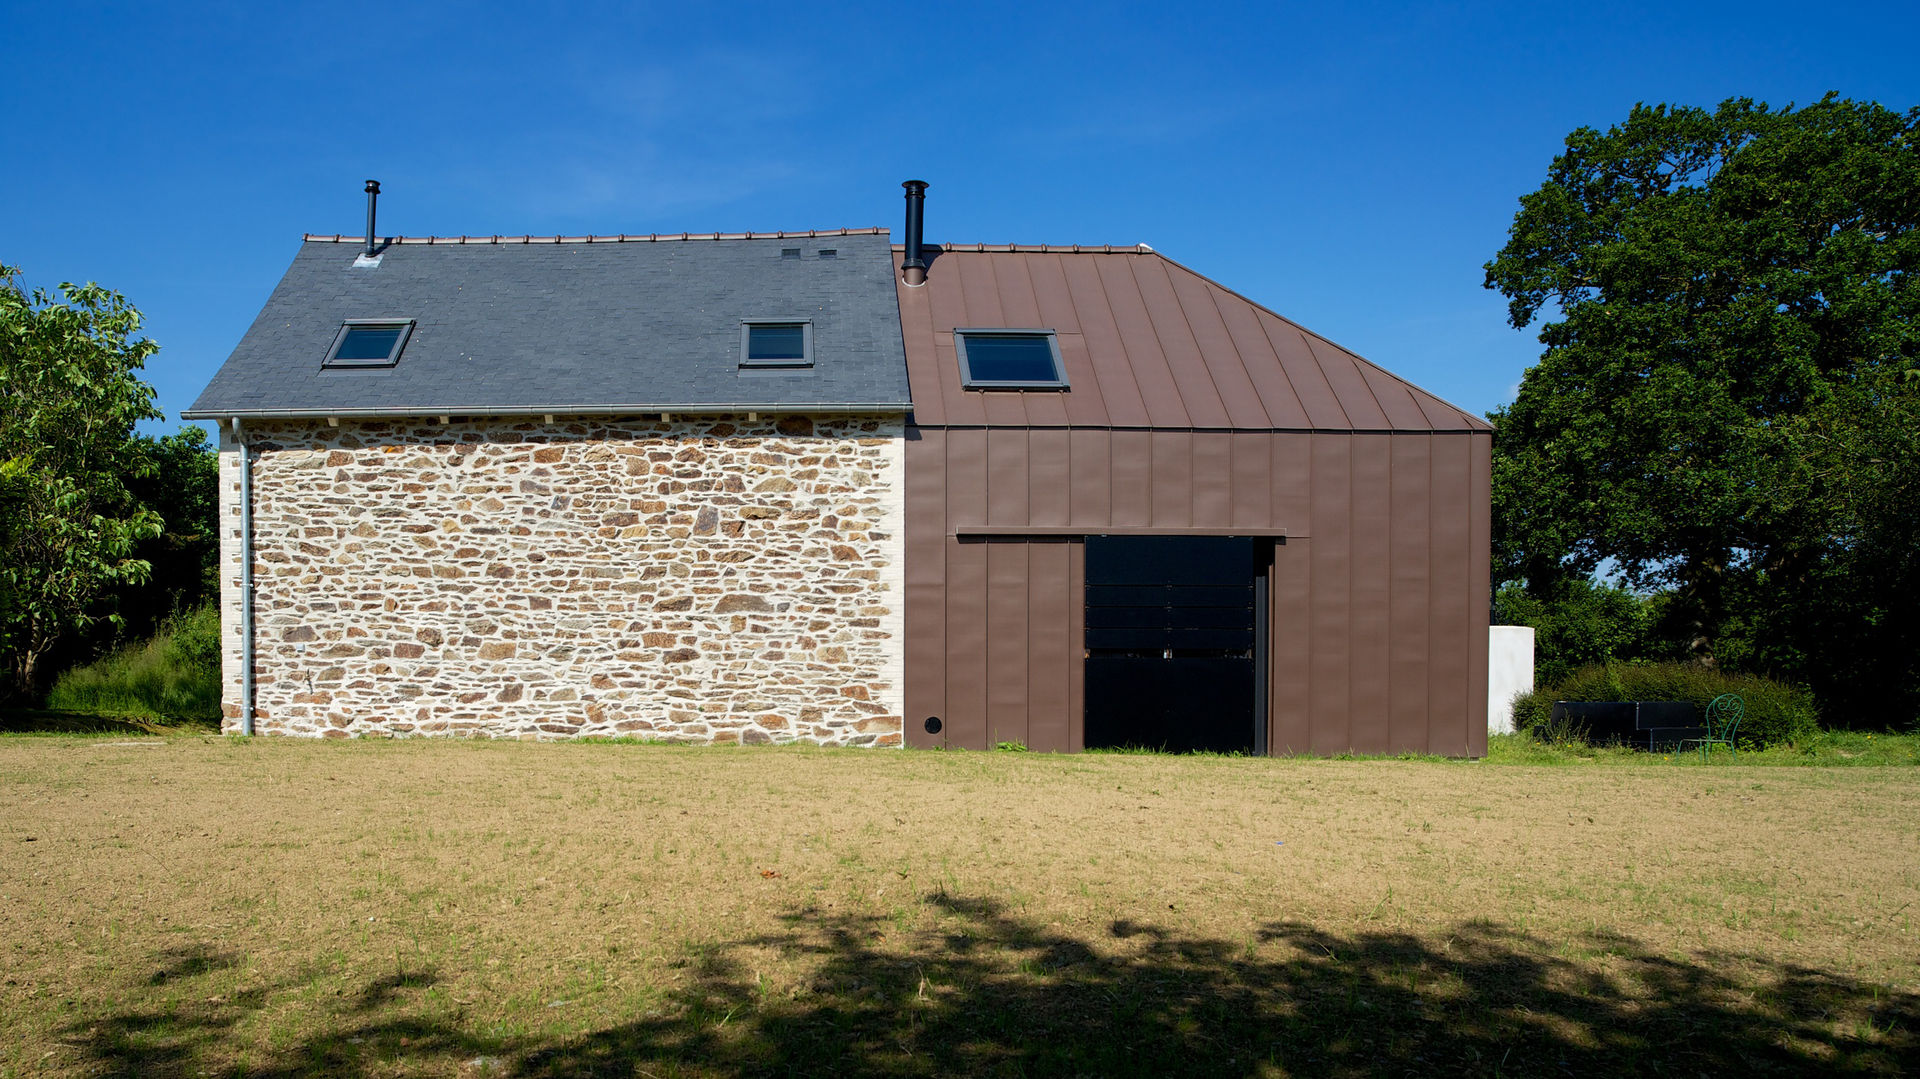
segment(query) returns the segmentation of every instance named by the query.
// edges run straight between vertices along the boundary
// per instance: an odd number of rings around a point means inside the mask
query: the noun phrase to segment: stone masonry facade
[[[744,415],[659,419],[479,419],[260,423],[245,430],[253,450],[256,732],[313,736],[628,737],[681,741],[900,745],[902,738],[902,418]],[[241,693],[239,460],[231,429],[223,429],[221,489],[226,730],[239,730]]]

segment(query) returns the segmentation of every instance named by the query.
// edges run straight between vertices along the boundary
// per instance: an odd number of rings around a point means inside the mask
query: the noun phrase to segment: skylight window
[[[348,320],[343,323],[323,362],[323,367],[340,368],[388,367],[396,363],[410,336],[414,320]]]
[[[964,387],[986,389],[1066,389],[1067,383],[1055,333],[1048,329],[956,329],[955,334],[958,359]]]
[[[746,319],[742,321],[742,367],[807,367],[813,364],[812,327],[808,320]]]

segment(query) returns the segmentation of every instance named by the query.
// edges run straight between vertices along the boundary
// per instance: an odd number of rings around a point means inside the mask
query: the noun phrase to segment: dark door
[[[1247,537],[1088,536],[1085,549],[1086,599],[1085,744],[1087,748],[1146,747],[1170,751],[1263,752],[1256,726],[1262,703],[1257,674],[1264,645],[1260,613],[1271,543]]]

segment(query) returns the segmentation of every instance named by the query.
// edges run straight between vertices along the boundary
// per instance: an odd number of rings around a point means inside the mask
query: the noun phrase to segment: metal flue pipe
[[[367,219],[365,235],[365,256],[371,258],[376,254],[377,247],[376,230],[376,207],[381,185],[377,180],[370,179],[365,182],[365,191],[367,195]]]
[[[904,182],[906,205],[906,220],[904,246],[904,258],[901,265],[904,282],[911,287],[925,283],[927,266],[922,257],[924,193],[929,185],[924,181],[910,180]]]

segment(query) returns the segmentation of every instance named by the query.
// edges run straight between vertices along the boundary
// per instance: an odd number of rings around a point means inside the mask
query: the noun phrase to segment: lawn
[[[1799,768],[1627,759],[1582,768],[1579,750],[1515,765],[1522,748],[1497,742],[1494,762],[1277,760],[426,741],[344,743],[130,735],[0,737],[0,1075],[1021,1075],[1708,1074],[1736,1072],[1899,1072],[1920,1058],[1920,768]]]

